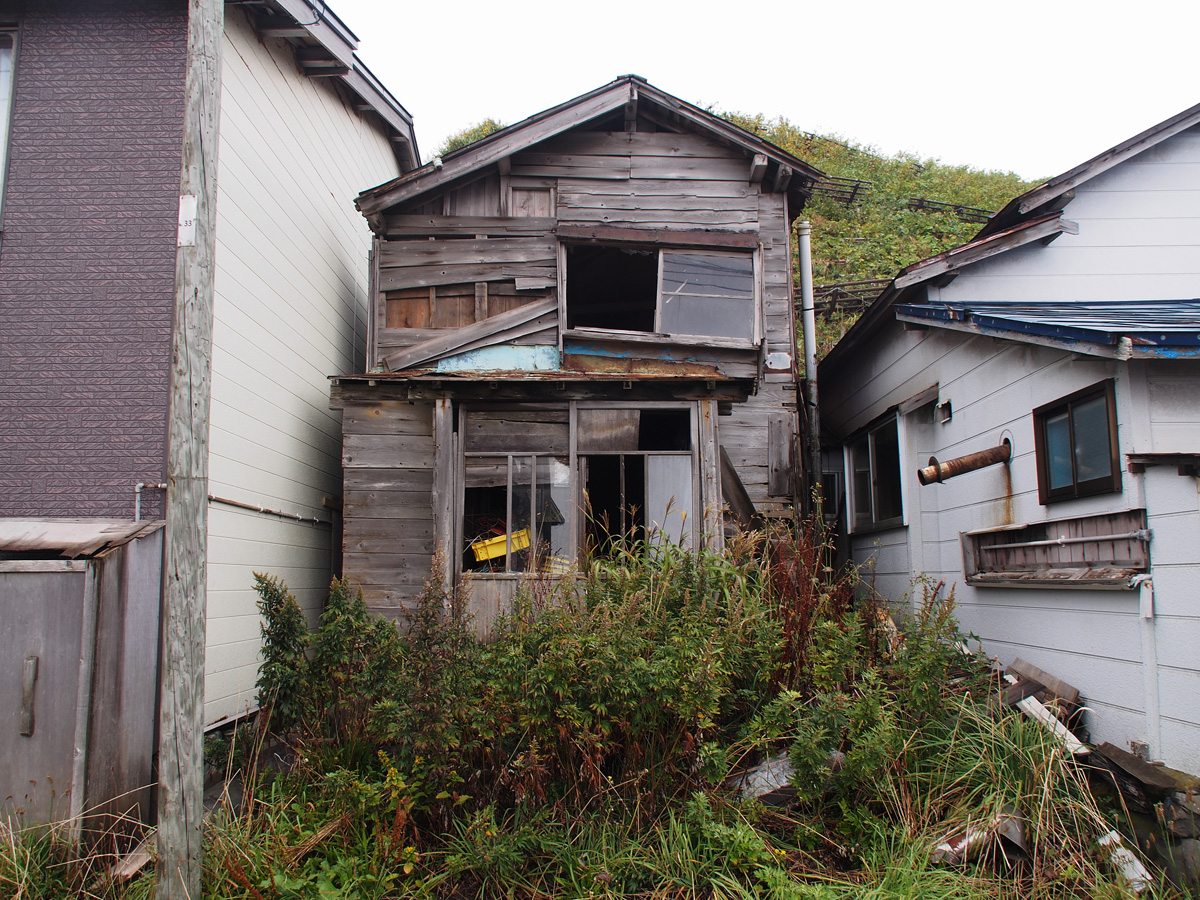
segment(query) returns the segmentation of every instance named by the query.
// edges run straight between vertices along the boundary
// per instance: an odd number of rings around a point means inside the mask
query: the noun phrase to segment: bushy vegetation
[[[813,165],[826,175],[870,182],[865,191],[848,205],[820,193],[813,195],[801,215],[812,224],[813,279],[817,285],[892,278],[900,269],[969,241],[983,225],[964,220],[951,211],[933,212],[908,208],[911,197],[994,212],[1038,182],[1027,182],[1010,172],[982,171],[966,166],[944,165],[936,159],[904,154],[885,156],[874,148],[835,136],[806,133],[786,119],[731,113],[725,118]],[[822,357],[858,317],[858,312],[830,312],[818,321],[818,357]]]
[[[227,754],[231,767],[244,757],[245,798],[220,805],[206,826],[205,898],[586,897],[1062,897],[1120,895],[1123,889],[1093,843],[1109,828],[1075,763],[1043,728],[987,706],[987,670],[960,650],[951,597],[927,587],[897,632],[850,573],[831,572],[815,525],[796,538],[742,539],[723,554],[643,547],[591,562],[576,580],[532,584],[489,642],[479,642],[442,585],[431,584],[403,630],[368,614],[358,592],[337,581],[312,644],[297,628],[299,608],[280,582],[259,578],[265,646],[258,733],[237,738],[253,752]],[[44,831],[5,835],[0,856],[0,897],[143,897],[153,891],[150,874],[125,885],[107,882],[95,861],[77,859],[66,843]],[[1025,816],[1029,855],[1019,860],[990,850],[961,865],[931,863],[930,850],[953,830],[1013,808]],[[739,795],[737,773],[783,753],[792,762],[796,798],[788,807],[768,807]]]
[[[502,123],[491,118],[487,118],[480,122],[470,125],[446,138],[432,156],[436,157],[447,155],[480,140],[505,127]]]

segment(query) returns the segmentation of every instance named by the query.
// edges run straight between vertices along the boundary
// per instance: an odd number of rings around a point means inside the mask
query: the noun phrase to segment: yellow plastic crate
[[[473,542],[470,546],[478,563],[505,556],[506,535],[501,535],[490,539]],[[516,552],[526,549],[530,546],[530,537],[529,528],[512,533],[511,551]]]

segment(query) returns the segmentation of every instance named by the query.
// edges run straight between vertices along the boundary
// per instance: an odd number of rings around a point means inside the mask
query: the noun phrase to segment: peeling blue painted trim
[[[527,345],[505,346],[501,345],[476,349],[437,360],[437,372],[476,372],[497,371],[512,372],[535,371],[557,371],[561,369],[561,356],[557,347],[550,345]]]

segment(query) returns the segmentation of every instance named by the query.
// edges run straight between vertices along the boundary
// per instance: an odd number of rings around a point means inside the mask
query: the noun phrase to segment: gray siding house
[[[91,520],[97,535],[135,531],[120,524],[162,518],[188,6],[181,0],[136,0],[99,4],[78,0],[0,1],[0,486],[0,697],[21,706],[29,656],[42,656],[36,729],[51,730],[51,710],[69,718],[94,690],[122,700],[121,688],[88,680],[49,686],[50,652],[78,660],[97,640],[86,624],[63,625],[61,642],[45,642],[42,611],[50,595],[31,590],[26,575],[52,567],[54,557],[93,553],[104,544],[55,527],[62,519]],[[320,609],[334,565],[337,496],[340,492],[341,417],[328,409],[328,374],[363,366],[368,313],[366,268],[371,232],[349,203],[361,187],[411,171],[419,162],[409,114],[355,58],[356,36],[322,3],[271,0],[226,6],[222,69],[211,408],[205,722],[239,714],[253,704],[260,632],[251,572],[262,569],[284,577],[312,616]],[[139,601],[139,686],[157,659],[156,610]],[[152,553],[128,551],[139,559],[139,584],[159,582],[161,566]],[[55,615],[78,618],[87,604],[76,597]],[[136,727],[153,748],[152,708]],[[113,727],[115,711],[96,706],[100,730]],[[0,784],[19,803],[29,784]],[[19,711],[4,707],[0,715],[13,722]],[[144,767],[130,778],[149,779]]]
[[[1200,105],[1136,136],[1012,201],[970,243],[904,269],[819,367],[822,423],[843,445],[846,520],[853,557],[866,565],[879,592],[898,601],[919,572],[954,587],[961,622],[1005,663],[1019,656],[1081,688],[1089,707],[1088,726],[1096,741],[1147,741],[1152,757],[1190,771],[1200,771],[1200,506]],[[977,468],[960,458],[983,451],[993,464]]]

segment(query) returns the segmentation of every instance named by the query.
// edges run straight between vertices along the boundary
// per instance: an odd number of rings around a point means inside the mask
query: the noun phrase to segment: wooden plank
[[[445,354],[479,339],[528,322],[543,314],[557,310],[557,299],[551,299],[532,304],[438,336],[406,350],[388,355],[383,362],[392,371],[410,367]]]
[[[509,156],[523,148],[570,129],[597,116],[624,106],[628,94],[624,83],[608,86],[527,120],[522,126],[483,143],[475,151],[468,151],[444,161],[440,167],[429,165],[381,187],[360,195],[355,204],[364,215],[370,215],[396,205],[404,200],[423,194]]]
[[[749,530],[761,524],[761,520],[736,468],[722,444],[719,448],[722,496],[735,520],[741,528]]]
[[[380,266],[384,272],[393,267],[450,266],[477,263],[554,261],[556,253],[556,241],[552,235],[541,234],[536,236],[487,238],[482,240],[390,240],[382,243],[380,251]]]
[[[686,212],[648,208],[624,209],[592,206],[562,209],[562,221],[571,225],[597,222],[612,225],[627,224],[641,228],[734,228],[745,231],[757,225],[757,213],[751,210],[707,210],[694,208]]]
[[[434,526],[437,551],[440,555],[443,584],[448,592],[453,582],[453,574],[455,569],[454,532],[455,518],[453,514],[456,498],[456,476],[458,469],[457,437],[454,433],[455,409],[451,399],[443,398],[434,402],[435,468],[435,478],[431,502],[432,522]]]
[[[391,214],[385,217],[386,236],[390,239],[413,237],[427,237],[486,234],[489,238],[528,234],[532,235],[552,233],[557,223],[554,217],[540,217],[510,216],[492,217]]]
[[[371,404],[356,404],[347,406],[343,411],[343,434],[381,434],[430,435],[432,431],[432,415],[428,405],[394,400],[381,400]]]
[[[431,457],[432,451],[432,440],[430,436],[373,434],[346,434],[343,439],[342,462],[344,468],[364,467],[369,468],[395,468],[400,460],[411,458],[420,459]]]
[[[538,144],[536,149],[543,152],[576,155],[590,155],[667,156],[728,159],[748,157],[749,153],[731,147],[710,137],[690,132],[639,132],[631,134],[626,131],[601,132],[597,131],[575,131],[562,134]]]
[[[765,154],[754,154],[752,159],[749,177],[749,182],[753,184],[757,184],[761,183],[766,172],[768,160]]]
[[[1171,791],[1178,790],[1179,786],[1174,778],[1160,767],[1152,765],[1136,756],[1105,741],[1095,748],[1099,753],[1146,787],[1162,791]]]
[[[786,412],[771,412],[768,416],[767,439],[768,494],[773,497],[790,497],[792,493],[793,463],[793,438],[792,415]]]
[[[427,518],[432,514],[432,489],[423,492],[379,491],[344,491],[342,514],[346,517],[354,516],[363,517],[404,519]]]
[[[689,196],[695,198],[759,198],[761,211],[761,199],[757,188],[740,179],[731,181],[715,180],[693,182],[685,185],[673,180],[633,179],[626,181],[603,181],[562,178],[557,183],[560,195],[567,193],[600,196],[633,196],[651,198],[659,196]]]
[[[413,461],[419,467],[407,468],[363,468],[349,469],[345,471],[344,489],[347,494],[352,491],[361,492],[428,492],[432,490],[433,482],[432,458],[425,463],[419,459]]]
[[[1045,686],[1045,688],[1057,697],[1071,704],[1078,704],[1079,692],[1076,688],[1020,658],[1016,658],[1007,666],[1007,670],[1024,678],[1035,681]]]
[[[559,195],[559,218],[571,218],[573,213],[583,210],[669,211],[695,215],[704,212],[739,212],[749,214],[755,222],[758,217],[758,206],[756,198],[751,195],[697,197],[685,192],[654,194],[601,194],[584,191],[561,191]],[[680,219],[687,221],[687,215],[682,215]]]
[[[578,241],[591,240],[605,242],[634,243],[683,247],[711,247],[755,249],[760,241],[757,234],[743,231],[719,232],[679,229],[655,228],[630,228],[602,225],[560,225],[558,231],[559,238]]]
[[[618,155],[580,154],[571,155],[567,154],[540,152],[535,150],[518,153],[512,157],[514,178],[519,174],[519,169],[530,167],[547,167],[559,169],[578,169],[583,171],[573,177],[590,178],[592,170],[608,170],[622,173],[621,177],[629,178],[630,160],[628,156]]]
[[[512,281],[518,278],[550,279],[554,277],[556,271],[554,266],[547,263],[487,262],[441,266],[425,266],[393,267],[380,270],[381,290],[388,291],[411,288],[498,281]]]

